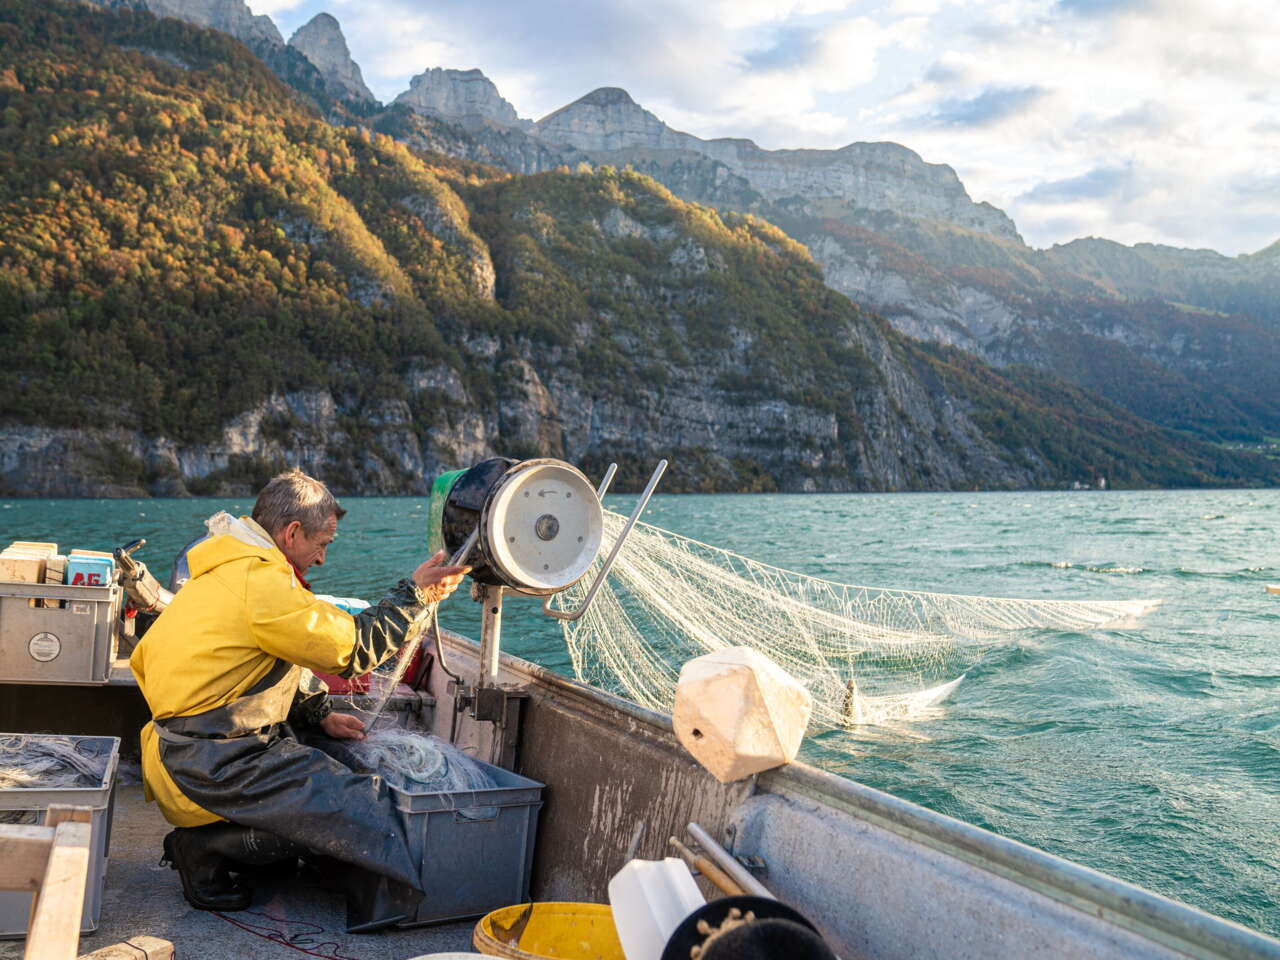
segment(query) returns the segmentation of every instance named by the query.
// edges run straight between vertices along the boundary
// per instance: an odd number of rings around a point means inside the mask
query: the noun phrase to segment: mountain
[[[585,162],[630,167],[663,183],[684,199],[763,216],[809,247],[831,286],[884,316],[909,336],[960,347],[998,365],[1027,364],[1072,380],[1158,423],[1215,441],[1253,441],[1280,435],[1280,298],[1276,253],[1230,258],[1208,251],[1084,240],[1038,252],[1024,244],[1011,219],[990,204],[973,202],[950,166],[926,163],[908,148],[893,143],[855,143],[836,150],[763,150],[747,139],[704,140],[672,129],[618,88],[601,88],[520,130],[471,129],[464,137],[438,139],[433,148],[526,173]],[[458,119],[439,109],[432,118]]]
[[[526,130],[533,126],[527,121],[520,121],[514,107],[499,94],[496,86],[479,69],[461,70],[434,68],[412,78],[410,88],[395,99],[394,103],[404,105],[418,113],[460,122],[466,129],[476,129],[489,124]]]
[[[169,17],[197,26],[217,30],[236,38],[252,49],[268,46],[284,46],[284,40],[271,18],[265,15],[254,15],[244,0],[85,0],[91,4],[112,9],[144,10],[160,18]]]
[[[812,204],[815,212],[845,209],[888,210],[910,217],[936,220],[1010,239],[1018,239],[1012,220],[990,205],[973,203],[952,168],[923,162],[917,154],[894,143],[858,143],[836,150],[763,150],[748,139],[704,140],[669,128],[620,89],[602,87],[537,122],[534,133],[541,138],[613,162],[639,160],[658,171],[670,161],[663,154],[692,153],[714,161],[702,174],[705,183],[727,200],[723,186],[728,176],[742,193],[737,201],[740,208],[776,205]],[[694,184],[686,180],[686,189],[694,193]]]
[[[973,202],[953,170],[893,143],[855,143],[836,150],[763,150],[747,139],[706,140],[672,129],[617,87],[596,90],[538,121],[523,119],[480,70],[427,69],[384,111],[339,76],[316,69],[308,57],[283,57],[278,42],[240,0],[103,0],[119,6],[143,6],[202,25],[217,25],[246,41],[280,77],[300,91],[336,122],[363,122],[412,146],[527,174],[586,164],[628,167],[651,176],[687,200],[764,217],[809,247],[832,287],[883,315],[911,337],[961,347],[996,365],[1023,364],[1063,376],[1159,424],[1215,442],[1258,443],[1280,435],[1280,349],[1276,334],[1279,275],[1275,248],[1245,258],[1145,244],[1130,247],[1091,238],[1041,251],[1026,247],[1011,220],[993,205]],[[335,21],[324,26],[344,56],[320,57],[326,64],[350,63]]]
[[[128,15],[140,13],[219,31],[239,40],[278,77],[333,120],[358,122],[359,117],[381,106],[364,85],[359,67],[351,59],[337,20],[326,14],[319,15],[297,32],[288,45],[271,19],[265,15],[254,15],[244,0],[80,0],[84,4]]]
[[[278,467],[296,462],[349,493],[422,493],[436,472],[493,454],[563,456],[596,473],[612,458],[634,484],[660,455],[674,461],[667,490],[834,490],[1052,487],[1104,477],[1124,486],[1276,482],[1277,464],[1181,439],[1052,377],[1023,369],[996,370],[954,349],[916,344],[828,287],[805,247],[759,218],[688,203],[639,172],[606,168],[515,176],[439,154],[419,153],[365,127],[329,123],[309,96],[299,98],[232,37],[144,13],[0,0],[8,63],[0,72],[0,222],[7,248],[0,266],[0,328],[8,358],[0,374],[0,479],[7,494],[245,493]],[[425,124],[443,140],[466,132],[457,126]]]
[[[376,99],[365,85],[360,68],[352,59],[338,21],[328,13],[320,13],[296,31],[289,41],[289,45],[303,54],[319,71],[329,88],[340,93],[341,98],[362,103],[375,103]]]

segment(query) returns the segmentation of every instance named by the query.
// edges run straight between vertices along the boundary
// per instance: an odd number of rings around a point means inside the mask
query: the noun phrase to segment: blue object
[[[65,579],[65,584],[80,587],[109,587],[113,582],[115,569],[114,560],[106,557],[78,556],[69,556]]]
[[[327,595],[316,595],[318,599],[328,602],[337,607],[354,616],[371,606],[370,602],[357,598],[350,598],[338,597]]]

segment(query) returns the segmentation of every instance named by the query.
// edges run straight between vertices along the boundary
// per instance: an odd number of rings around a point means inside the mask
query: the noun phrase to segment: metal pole
[[[478,687],[497,686],[500,657],[502,601],[502,586],[484,585],[482,593],[482,620],[480,654],[480,674]]]
[[[701,826],[691,821],[687,826],[688,833],[702,848],[713,862],[718,866],[740,887],[748,894],[772,899],[776,899],[759,881],[704,830]]]
[[[638,520],[668,465],[668,460],[662,459],[658,464],[607,558],[600,569],[578,608],[572,611],[562,611],[553,609],[551,605],[554,595],[548,596],[544,602],[542,610],[544,614],[562,620],[575,621],[581,617],[590,606],[596,594],[603,585],[610,569],[628,536]]]
[[[606,473],[596,491],[597,498],[602,502],[618,469],[616,462],[612,462],[607,469]]]

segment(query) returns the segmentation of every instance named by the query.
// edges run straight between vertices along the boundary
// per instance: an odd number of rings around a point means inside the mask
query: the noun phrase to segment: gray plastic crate
[[[90,853],[82,919],[81,934],[96,932],[100,919],[107,865],[119,756],[120,738],[100,736],[72,736],[81,750],[93,749],[99,756],[107,754],[108,760],[102,784],[95,788],[22,788],[0,789],[0,812],[30,812],[34,823],[43,823],[43,813],[52,803],[92,807]],[[32,894],[23,892],[0,891],[0,939],[15,939],[24,937],[27,931]],[[0,737],[19,736],[31,739],[53,738],[37,734],[0,734]]]
[[[406,826],[411,854],[421,861],[421,878],[426,895],[414,919],[400,926],[416,926],[481,916],[501,906],[527,902],[543,784],[491,765],[480,763],[495,781],[494,789],[449,793],[413,793],[390,787]]]
[[[118,642],[122,589],[115,582],[105,588],[47,584],[0,582],[0,683],[80,685],[100,685],[108,681]],[[58,600],[58,605],[31,605],[31,599]]]

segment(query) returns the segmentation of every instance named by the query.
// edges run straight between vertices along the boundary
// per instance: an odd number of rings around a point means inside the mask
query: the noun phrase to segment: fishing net
[[[65,737],[44,735],[0,735],[0,791],[21,790],[43,790],[73,788],[97,788],[102,786],[110,757],[90,738]],[[40,819],[40,810],[10,810],[0,810],[0,823],[35,824]]]
[[[316,745],[357,772],[381,775],[390,785],[410,794],[446,794],[450,805],[467,801],[474,792],[494,788],[494,778],[474,759],[455,746],[437,736],[398,728],[382,728],[372,732],[363,740],[327,740]],[[467,819],[490,819],[497,812],[491,807],[471,805],[456,808],[459,815]]]
[[[762,652],[807,686],[814,698],[812,731],[922,717],[947,697],[990,647],[1011,631],[1033,628],[1084,630],[1114,625],[1150,611],[1159,601],[1058,601],[961,596],[839,584],[774,567],[640,522],[633,530],[589,610],[579,621],[564,621],[564,633],[577,677],[657,711],[670,712],[680,667],[688,659],[730,646],[748,646]],[[626,520],[606,510],[604,543],[594,570],[553,601],[561,609],[576,609]]]

